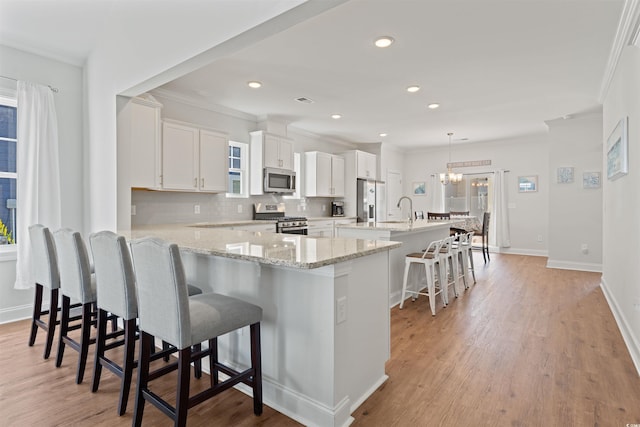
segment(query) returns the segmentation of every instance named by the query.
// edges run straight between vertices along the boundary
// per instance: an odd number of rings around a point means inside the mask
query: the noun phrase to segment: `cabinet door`
[[[130,186],[142,188],[159,188],[160,184],[160,107],[138,103],[135,99],[128,104],[124,113],[129,115],[128,119],[129,121],[128,134],[126,138],[129,142],[131,150]]]
[[[344,197],[345,191],[345,162],[343,158],[338,156],[332,156],[331,170],[332,194],[333,197]]]
[[[227,190],[227,182],[228,172],[227,165],[228,141],[226,135],[214,132],[204,130],[200,130],[199,183],[199,187],[200,191],[223,192]]]
[[[172,190],[187,190],[196,191],[198,187],[198,145],[199,133],[198,129],[186,126],[165,122],[163,125],[163,138],[162,142],[163,152],[162,188]]]
[[[265,134],[263,144],[263,159],[264,167],[282,168],[279,155],[279,149],[280,139],[272,135]]]
[[[357,177],[367,179],[377,179],[377,157],[373,154],[360,151],[356,151]]]
[[[290,170],[294,170],[294,157],[293,142],[289,140],[285,139],[280,139],[278,147],[279,158],[280,162],[281,168]]]

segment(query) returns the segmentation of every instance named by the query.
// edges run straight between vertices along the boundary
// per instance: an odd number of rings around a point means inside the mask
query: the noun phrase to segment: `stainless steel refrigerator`
[[[386,188],[384,182],[371,180],[357,179],[357,211],[356,213],[358,222],[379,222],[386,220]]]

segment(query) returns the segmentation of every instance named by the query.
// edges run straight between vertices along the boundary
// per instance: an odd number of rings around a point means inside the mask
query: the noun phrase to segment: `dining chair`
[[[412,301],[415,301],[419,295],[424,295],[428,296],[432,316],[436,316],[435,296],[440,294],[444,306],[446,306],[441,281],[436,281],[436,274],[441,279],[437,270],[436,266],[439,260],[440,252],[443,240],[437,240],[430,243],[425,251],[421,252],[411,253],[405,256],[405,264],[401,300],[399,308],[403,309],[407,292],[412,295]],[[408,289],[408,281],[410,270],[413,265],[420,265],[424,267],[426,278],[426,292],[422,292],[420,284],[416,283],[415,290]]]
[[[185,272],[178,246],[155,238],[145,238],[131,242],[131,253],[136,276],[140,338],[140,349],[133,426],[141,426],[145,402],[150,402],[173,420],[175,426],[186,426],[188,409],[242,382],[252,387],[254,414],[260,415],[263,409],[262,392],[262,377],[260,339],[260,324],[262,317],[262,308],[239,299],[213,293],[204,293],[189,298]],[[169,343],[178,349],[176,402],[174,406],[150,389],[149,383],[169,372],[149,372],[152,342],[154,336]],[[224,365],[218,360],[217,337],[247,326],[249,327],[251,347],[251,366],[241,372]],[[189,372],[191,360],[209,357],[210,387],[194,396],[189,396],[190,377]],[[208,349],[192,352],[192,345],[208,341]],[[229,377],[221,382],[219,378],[220,371]]]
[[[490,261],[489,248],[489,240],[488,233],[489,235],[490,217],[490,212],[484,212],[482,224],[480,229],[473,230],[476,235],[480,235],[482,244],[481,248],[483,255],[484,262]]]
[[[415,211],[415,219],[424,219],[424,212],[422,211]]]
[[[428,212],[427,215],[427,219],[432,220],[449,220],[450,218],[450,213],[442,213],[432,212]]]
[[[95,278],[91,273],[91,268],[85,244],[79,232],[64,228],[53,233],[58,259],[60,278],[60,287],[62,294],[62,303],[60,331],[56,361],[56,368],[61,366],[66,345],[79,352],[76,379],[77,384],[82,383],[84,375],[89,346],[96,341],[90,337],[91,326],[95,323],[96,314],[94,307],[96,300]],[[72,299],[80,303],[82,311],[80,325],[70,326],[70,309]],[[69,333],[78,327],[81,331],[80,341],[75,340]]]
[[[469,216],[470,211],[450,211],[449,213],[451,217],[456,216]]]

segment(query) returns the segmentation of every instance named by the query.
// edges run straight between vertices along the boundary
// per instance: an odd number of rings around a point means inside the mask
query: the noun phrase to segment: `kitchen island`
[[[153,236],[179,244],[189,282],[203,289],[239,298],[263,307],[263,317],[261,328],[263,383],[264,400],[266,404],[308,426],[348,426],[353,420],[350,414],[386,380],[385,363],[390,358],[389,289],[389,254],[401,245],[397,242],[342,238],[315,238],[298,235],[226,230],[201,224],[197,226],[169,225],[135,229],[129,234],[130,238]],[[219,358],[242,370],[249,366],[249,333],[242,328],[219,339]],[[238,387],[250,394],[250,388]]]
[[[464,220],[440,220],[436,221],[421,219],[413,222],[405,221],[395,221],[371,223],[364,222],[337,226],[336,230],[339,237],[349,237],[363,239],[372,239],[378,241],[393,241],[402,242],[402,249],[390,252],[389,278],[390,286],[389,303],[390,307],[400,303],[405,262],[405,256],[410,253],[420,252],[427,248],[430,242],[444,238],[450,235],[449,228],[463,225]],[[408,280],[416,280],[416,274],[420,273],[415,270]]]

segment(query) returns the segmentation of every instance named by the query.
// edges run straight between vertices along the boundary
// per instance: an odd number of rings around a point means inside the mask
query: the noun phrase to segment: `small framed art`
[[[595,189],[600,188],[601,184],[601,172],[583,172],[583,189]]]
[[[425,182],[413,182],[413,187],[412,185],[413,191],[413,195],[417,196],[418,195],[425,195],[426,193],[426,186]]]
[[[538,175],[532,175],[530,176],[518,176],[518,191],[522,193],[533,192],[538,192]]]
[[[571,183],[574,182],[574,168],[572,167],[559,167],[557,170],[557,183],[563,184],[567,183]]]

